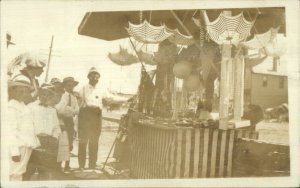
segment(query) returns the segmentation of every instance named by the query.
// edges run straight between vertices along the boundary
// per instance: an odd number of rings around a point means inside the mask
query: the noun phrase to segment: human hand
[[[15,162],[20,162],[21,156],[19,155],[17,156],[12,156],[12,160]]]

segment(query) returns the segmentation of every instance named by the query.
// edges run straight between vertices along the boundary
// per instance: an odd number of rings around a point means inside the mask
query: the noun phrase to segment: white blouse
[[[20,155],[20,151],[19,148],[23,146],[33,148],[40,146],[39,140],[35,134],[34,125],[31,113],[29,108],[22,102],[21,102],[14,100],[10,100],[8,103],[8,110],[7,123],[8,127],[7,127],[10,133],[9,138],[10,155],[15,156]]]
[[[56,109],[52,107],[47,107],[40,105],[39,106],[39,101],[29,104],[29,107],[33,116],[33,121],[36,135],[47,135],[52,136],[56,138],[61,134],[61,130],[59,124],[59,122],[57,114]]]

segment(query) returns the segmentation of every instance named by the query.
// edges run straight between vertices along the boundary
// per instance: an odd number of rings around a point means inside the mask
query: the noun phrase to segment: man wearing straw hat
[[[64,93],[61,98],[60,102],[55,106],[59,115],[60,115],[63,121],[64,125],[63,127],[64,127],[62,131],[66,131],[68,135],[69,146],[69,150],[72,151],[73,147],[74,129],[74,122],[73,118],[79,113],[79,108],[78,103],[76,98],[73,94],[73,90],[75,86],[77,86],[78,82],[72,77],[67,77],[63,79],[63,84],[65,92]],[[70,171],[69,160],[65,162],[65,171]]]
[[[102,98],[101,93],[97,90],[96,86],[100,78],[100,74],[94,66],[89,71],[88,75],[89,83],[83,87],[80,91],[80,96],[82,100],[80,107],[80,111],[78,117],[79,122],[78,127],[79,147],[78,154],[79,166],[82,171],[85,167],[86,157],[86,149],[88,143],[90,148],[88,149],[89,155],[89,169],[95,169],[97,160],[99,138],[101,130],[102,120],[101,122],[102,114]]]
[[[23,75],[17,75],[14,79],[10,81],[8,85],[11,93],[10,99],[8,103],[8,112],[6,124],[9,131],[9,138],[10,168],[10,180],[21,181],[23,173],[25,173],[29,159],[32,153],[32,149],[38,147],[39,143],[38,139],[35,134],[33,121],[30,117],[30,112],[29,108],[24,104],[33,89],[28,78]]]

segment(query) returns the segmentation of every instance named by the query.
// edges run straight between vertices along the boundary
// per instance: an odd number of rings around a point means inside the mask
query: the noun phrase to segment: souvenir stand
[[[252,10],[251,17],[248,10],[221,10],[214,14],[214,19],[210,18],[205,10],[186,11],[186,16],[180,16],[180,11],[168,11],[169,15],[168,22],[163,23],[163,11],[155,15],[155,11],[139,11],[139,20],[133,19],[133,13],[127,13],[134,23],[129,19],[124,27],[127,32],[123,37],[127,36],[135,54],[128,55],[128,52],[121,49],[119,54],[109,54],[109,58],[114,62],[118,58],[128,62],[141,62],[141,80],[137,97],[126,115],[122,117],[120,127],[126,132],[128,140],[128,148],[129,154],[127,159],[130,165],[130,174],[132,178],[189,178],[212,177],[227,177],[240,176],[246,170],[238,162],[237,156],[244,159],[238,152],[243,153],[243,146],[237,144],[244,138],[256,141],[258,134],[250,124],[249,120],[242,119],[243,114],[244,80],[244,68],[248,49],[256,49],[261,50],[262,57],[268,55],[266,48],[269,43],[273,43],[279,28],[270,28],[264,33],[250,32],[255,30],[255,23],[260,14],[258,9]],[[146,45],[153,44],[158,44],[158,51],[152,54],[142,49],[137,48],[138,44]],[[147,64],[157,65],[154,82],[153,76],[148,74],[144,66],[145,62]],[[202,111],[206,115],[214,109],[218,109],[219,119],[214,119],[208,116],[201,116]],[[197,110],[189,110],[191,94],[197,96],[196,105]],[[170,29],[166,24],[176,22],[178,28]],[[161,15],[161,25],[157,26],[153,24]],[[80,25],[79,32],[84,34],[84,25]],[[220,86],[216,87],[216,80],[219,80]],[[281,169],[284,175],[288,169]],[[248,20],[244,17],[248,12]],[[198,104],[199,98],[203,102]],[[237,127],[247,127],[242,129]],[[200,108],[200,117],[198,113]]]

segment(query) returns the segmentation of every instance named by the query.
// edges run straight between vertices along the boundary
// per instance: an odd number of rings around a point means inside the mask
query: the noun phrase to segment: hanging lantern
[[[186,61],[181,61],[177,63],[173,66],[173,73],[177,78],[182,79],[186,79],[190,74],[192,70],[192,67],[190,63]]]
[[[199,74],[191,74],[186,80],[186,84],[185,86],[188,91],[193,92],[191,91],[196,91],[198,89],[203,88],[202,84],[199,77]]]

